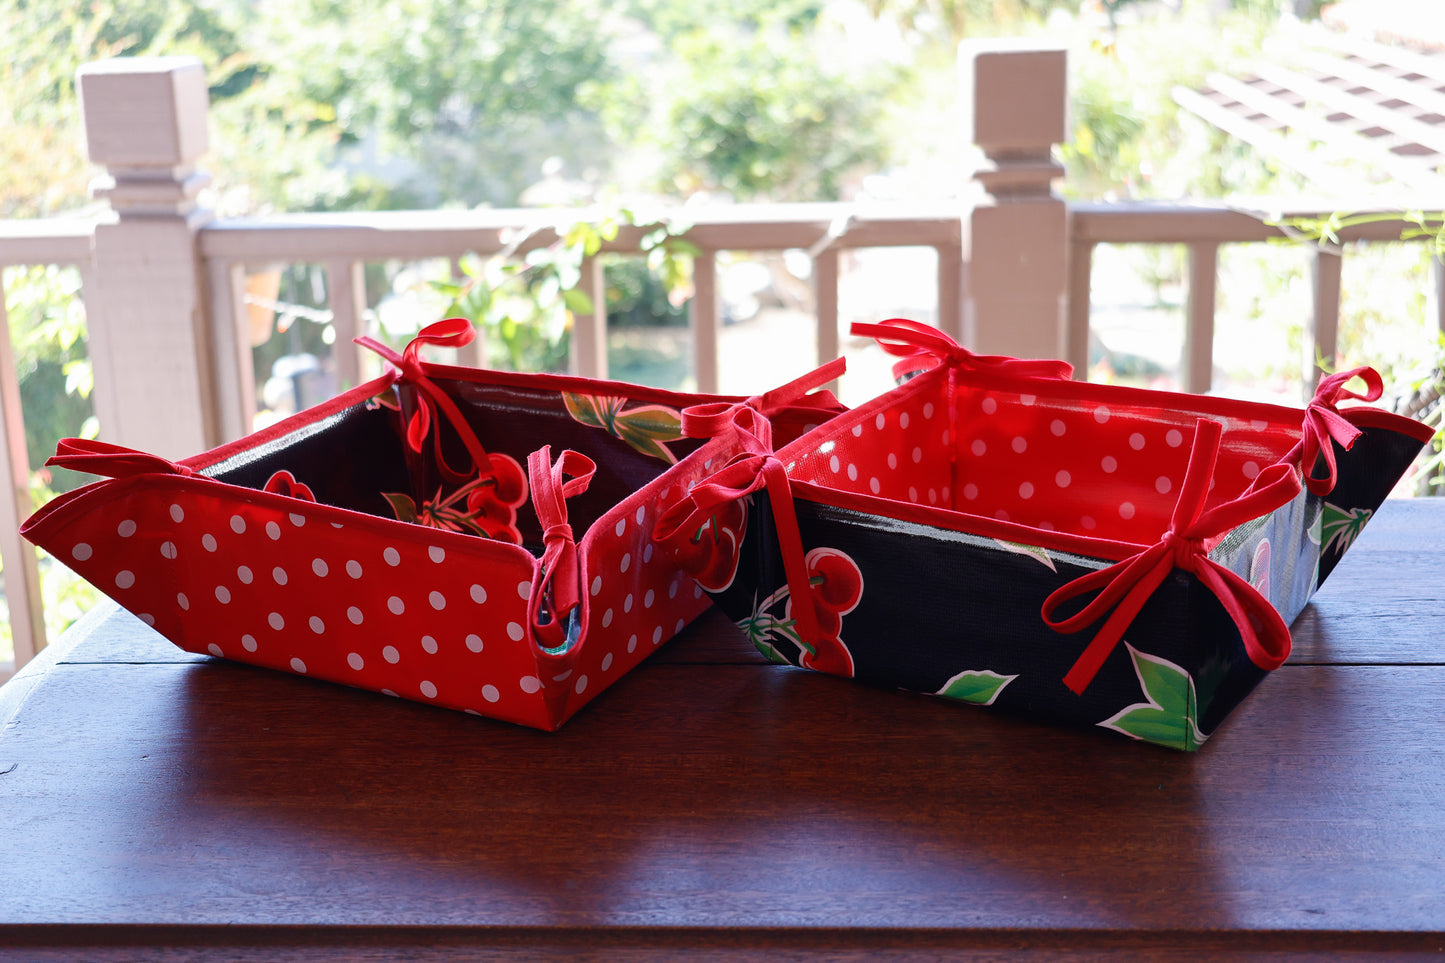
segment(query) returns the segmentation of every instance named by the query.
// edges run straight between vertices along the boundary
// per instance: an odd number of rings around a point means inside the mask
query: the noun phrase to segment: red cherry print
[[[814,597],[820,605],[842,614],[852,611],[861,599],[863,586],[861,572],[851,558],[841,551],[831,548],[816,548],[807,553],[805,559]]]
[[[800,659],[800,665],[812,670],[849,678],[854,675],[854,665],[850,652],[837,638],[818,639],[817,652],[810,652],[805,649]]]

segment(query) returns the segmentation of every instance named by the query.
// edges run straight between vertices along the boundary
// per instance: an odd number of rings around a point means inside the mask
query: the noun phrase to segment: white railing
[[[245,302],[247,267],[302,263],[323,265],[340,381],[360,381],[360,356],[348,348],[368,309],[362,280],[365,264],[523,251],[554,241],[557,211],[400,212],[215,219],[198,209],[194,200],[207,178],[194,167],[206,149],[205,78],[194,61],[166,59],[110,62],[81,69],[80,82],[89,156],[109,169],[112,181],[101,190],[114,215],[100,222],[0,222],[0,266],[61,264],[79,267],[87,310],[96,409],[106,439],[175,459],[247,433],[256,407]],[[716,263],[723,252],[806,251],[811,260],[819,362],[839,355],[839,255],[849,249],[892,246],[931,247],[937,252],[937,318],[941,327],[982,353],[1065,357],[1086,372],[1091,254],[1098,243],[1187,244],[1192,267],[1183,382],[1187,390],[1208,390],[1213,323],[1215,258],[1220,244],[1266,241],[1282,232],[1258,215],[1206,204],[1064,205],[1051,188],[1062,171],[1051,158],[1051,146],[1064,137],[1064,52],[1006,45],[965,47],[961,57],[967,138],[981,150],[970,203],[921,211],[845,204],[745,205],[687,211],[684,238],[698,248],[691,319],[698,389],[718,388],[720,318]],[[0,547],[18,665],[45,643],[34,554],[15,532],[29,510],[29,477],[13,359],[0,358],[3,469],[13,488],[0,521]],[[607,376],[606,319],[599,261],[586,272],[597,312],[575,321],[570,362],[580,375]],[[1329,355],[1338,312],[1340,254],[1331,248],[1317,254],[1313,342]],[[646,226],[624,227],[605,250],[637,255]],[[1348,235],[1367,240],[1398,240],[1402,224],[1380,223]],[[571,224],[586,215],[570,209],[562,215]]]

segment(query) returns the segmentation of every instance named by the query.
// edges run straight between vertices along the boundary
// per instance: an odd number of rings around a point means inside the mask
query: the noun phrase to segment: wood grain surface
[[[1295,656],[1262,683],[1196,756],[765,664],[723,618],[711,612],[558,732],[548,734],[178,651],[125,613],[102,610],[0,690],[0,948],[16,959],[675,959],[687,952],[713,959],[1077,958],[1407,958],[1445,951],[1445,668],[1440,638],[1445,604],[1445,501],[1389,502],[1295,625]]]

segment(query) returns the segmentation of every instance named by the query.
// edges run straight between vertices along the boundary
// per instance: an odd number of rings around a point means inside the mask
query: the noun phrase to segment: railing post
[[[1067,287],[1068,215],[1066,204],[1052,192],[1051,182],[1065,172],[1052,158],[1052,146],[1066,137],[1067,91],[1067,55],[1064,49],[1040,49],[1016,42],[966,41],[959,47],[960,82],[965,136],[983,151],[985,159],[972,174],[984,197],[963,217],[962,232],[965,273],[963,327],[966,343],[981,352],[1026,357],[1062,357],[1066,351],[1064,307]]]
[[[195,235],[209,215],[196,207],[196,195],[210,178],[193,165],[207,149],[208,90],[201,61],[191,57],[117,58],[80,67],[78,81],[88,157],[109,171],[92,192],[108,201],[115,217],[95,227],[93,287],[85,291],[90,350],[95,372],[94,404],[105,439],[174,459],[216,445],[220,436],[213,384],[211,339],[205,316],[204,286]]]
[[[1193,242],[1188,245],[1188,267],[1189,283],[1186,308],[1186,328],[1181,359],[1181,379],[1183,391],[1191,393],[1206,393],[1211,390],[1213,370],[1213,345],[1217,296],[1218,253],[1219,244],[1211,242]]]
[[[1322,372],[1321,363],[1326,366],[1325,370],[1333,370],[1337,351],[1343,264],[1342,253],[1338,247],[1321,245],[1315,248],[1311,261],[1312,309],[1311,323],[1304,333],[1302,365],[1302,397],[1306,402],[1313,397]]]

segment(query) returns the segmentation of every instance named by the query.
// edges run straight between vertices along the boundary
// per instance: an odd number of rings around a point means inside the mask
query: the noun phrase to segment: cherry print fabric
[[[614,382],[484,371],[424,362],[420,345],[457,343],[471,328],[451,321],[431,326],[401,354],[387,351],[389,374],[247,438],[177,462],[99,442],[63,441],[53,462],[111,477],[54,499],[24,524],[22,532],[181,648],[548,730],[555,729],[703,611],[711,602],[650,537],[664,494],[685,490],[741,450],[732,431],[704,440],[682,437],[680,411],[695,404],[762,405],[789,441],[844,409],[829,392],[810,390],[835,376],[828,369],[777,396],[756,399],[671,393]]]
[[[929,693],[1071,726],[1098,727],[1186,751],[1198,748],[1262,677],[1288,655],[1288,626],[1431,435],[1426,426],[1371,408],[1338,404],[1379,397],[1379,378],[1366,368],[1326,380],[1306,409],[1073,382],[1062,363],[975,356],[924,325],[855,325],[901,357],[903,384],[793,442],[753,451],[756,465],[773,457],[786,472],[783,485],[751,482],[737,466],[696,486],[689,519],[728,535],[711,543],[737,553],[730,580],[699,580],[766,657],[890,687]],[[685,557],[670,530],[656,533],[690,572],[726,570],[717,560]],[[796,617],[806,593],[823,625],[810,630]],[[715,495],[728,488],[746,505],[741,511]],[[836,562],[831,572],[806,563],[824,553]],[[786,548],[791,528],[799,532],[797,549]]]

